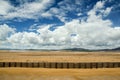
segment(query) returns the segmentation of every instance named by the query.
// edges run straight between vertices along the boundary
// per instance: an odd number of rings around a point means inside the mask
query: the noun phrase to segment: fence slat
[[[4,62],[0,62],[0,67],[4,67]]]
[[[0,67],[26,67],[30,68],[28,67],[33,68],[31,67],[36,68],[116,68],[120,67],[120,62],[96,62],[86,63],[88,62],[84,63],[69,63],[59,62],[61,63],[57,62],[59,63],[55,62],[0,62]]]

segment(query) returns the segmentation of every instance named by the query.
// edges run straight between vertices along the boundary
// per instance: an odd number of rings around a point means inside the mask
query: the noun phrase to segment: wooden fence
[[[88,62],[84,63],[80,62],[82,63],[72,63],[58,62],[0,62],[0,67],[19,67],[34,68],[119,68],[120,66],[120,62],[92,62],[90,63],[91,62],[87,63]]]

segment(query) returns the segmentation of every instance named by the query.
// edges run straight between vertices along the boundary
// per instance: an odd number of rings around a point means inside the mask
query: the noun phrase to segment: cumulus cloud
[[[9,44],[7,40],[7,38],[11,36],[11,35],[15,33],[15,29],[10,27],[6,24],[2,24],[4,25],[0,25],[0,48],[6,48],[11,46],[7,44]]]
[[[7,33],[4,33],[5,38],[0,38],[3,39],[7,39],[7,42],[13,46],[13,48],[32,49],[54,49],[71,48],[78,48],[95,49],[104,49],[120,47],[120,27],[112,26],[112,22],[109,19],[103,20],[104,15],[106,15],[107,16],[110,12],[112,8],[110,7],[104,8],[105,3],[104,1],[100,1],[95,4],[93,8],[87,12],[87,16],[88,16],[85,21],[84,19],[82,20],[74,19],[68,22],[65,22],[65,24],[61,26],[57,26],[57,28],[56,29],[52,31],[49,29],[52,25],[45,25],[38,27],[40,29],[36,29],[36,32],[17,32],[9,36],[6,34],[10,33],[8,32],[14,32],[14,30],[6,25],[8,29]],[[59,11],[58,9],[52,9],[52,12],[57,15]],[[2,34],[2,28],[4,27],[0,27],[1,29],[0,33]],[[36,23],[35,25],[32,26],[36,26]],[[99,12],[99,14],[96,13]],[[2,35],[0,35],[0,36],[4,36]],[[7,37],[5,36],[7,35]]]
[[[0,25],[0,40],[3,41],[7,39],[7,37],[8,37],[13,33],[15,32],[15,29],[8,26],[9,25],[4,24],[2,25]]]
[[[53,48],[51,49],[60,48],[71,48],[75,47],[80,48],[95,49],[99,49],[112,48],[119,47],[120,41],[120,28],[118,27],[112,28],[111,26],[111,22],[107,20],[103,21],[102,19],[101,22],[82,22],[82,23],[78,20],[74,20],[72,21],[67,23],[63,26],[59,26],[58,28],[53,31],[50,31],[49,28],[51,26],[48,26],[41,28],[37,30],[37,33],[32,32],[28,32],[16,33],[9,38],[8,39],[9,42],[14,46],[20,47],[18,46],[22,45],[22,48],[35,48],[39,49],[44,48]]]
[[[22,48],[36,48],[36,46],[37,46],[41,43],[43,42],[42,38],[37,34],[33,32],[20,32],[16,33],[10,37],[8,38],[8,42],[13,44],[12,45],[15,49],[15,47]]]

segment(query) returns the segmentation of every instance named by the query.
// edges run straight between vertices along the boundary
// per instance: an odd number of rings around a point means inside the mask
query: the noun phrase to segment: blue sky
[[[23,49],[55,49],[72,48],[76,48],[97,49],[104,49],[120,47],[120,0],[0,0],[0,48],[4,48]]]

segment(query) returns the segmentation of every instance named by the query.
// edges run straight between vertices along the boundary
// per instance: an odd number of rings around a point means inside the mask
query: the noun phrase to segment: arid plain
[[[58,69],[40,68],[15,68],[11,67],[13,68],[0,68],[0,80],[120,80],[120,68],[110,68],[88,69]],[[79,52],[61,51],[23,51],[5,50],[1,50],[0,53],[0,62],[120,62],[120,52]]]

